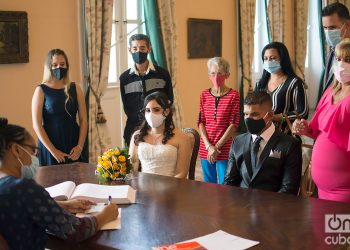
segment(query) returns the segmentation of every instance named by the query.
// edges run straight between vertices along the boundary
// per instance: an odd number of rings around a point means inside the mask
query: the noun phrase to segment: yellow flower
[[[102,166],[106,168],[107,169],[112,167],[112,163],[108,160],[102,162]]]
[[[112,157],[112,162],[115,163],[118,161],[117,157],[113,156]]]
[[[107,178],[110,176],[109,172],[106,171],[103,175],[106,179]]]
[[[113,153],[116,157],[117,156],[120,155],[120,151],[117,149],[115,149]]]
[[[126,161],[126,157],[122,155],[119,155],[118,158],[119,161],[123,163],[124,162]]]
[[[120,173],[117,172],[113,173],[112,177],[115,181],[116,178],[118,178],[119,174]]]
[[[126,167],[126,162],[124,162],[122,163],[121,164],[122,167]]]
[[[120,174],[122,175],[126,175],[126,169],[121,169]]]
[[[118,170],[119,168],[119,167],[118,163],[113,163],[113,167],[112,165],[113,170]]]

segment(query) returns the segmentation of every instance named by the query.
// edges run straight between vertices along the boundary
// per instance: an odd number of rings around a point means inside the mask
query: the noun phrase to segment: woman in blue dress
[[[24,128],[16,125],[8,124],[6,118],[0,118],[0,235],[6,242],[9,249],[14,250],[21,249],[32,250],[44,249],[47,241],[47,233],[51,234],[61,239],[73,241],[82,241],[92,236],[106,223],[117,218],[118,214],[118,207],[114,204],[109,204],[100,212],[92,216],[81,218],[75,216],[70,212],[81,212],[86,210],[92,203],[87,200],[71,200],[63,202],[59,204],[50,197],[49,193],[32,179],[21,178],[22,169],[33,165],[38,162],[36,155],[38,151],[33,138]]]
[[[77,161],[87,161],[87,156],[83,157],[82,153],[86,137],[87,129],[87,116],[85,103],[83,93],[80,87],[69,79],[69,63],[66,54],[61,49],[52,49],[48,54],[45,61],[44,68],[43,83],[38,86],[35,90],[32,101],[32,117],[34,129],[39,139],[39,157],[40,165],[52,165]],[[77,113],[79,120],[79,126],[77,122]]]

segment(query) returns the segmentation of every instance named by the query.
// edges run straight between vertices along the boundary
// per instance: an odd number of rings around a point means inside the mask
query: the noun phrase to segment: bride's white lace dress
[[[140,142],[137,149],[138,157],[141,163],[142,168],[142,172],[151,173],[168,176],[175,176],[175,170],[176,166],[178,149],[174,146],[169,144],[159,144],[155,145],[144,142]]]

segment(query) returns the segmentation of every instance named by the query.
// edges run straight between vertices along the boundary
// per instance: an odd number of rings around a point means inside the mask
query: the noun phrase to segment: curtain
[[[255,0],[239,0],[238,3],[239,42],[240,70],[241,68],[240,96],[241,102],[240,101],[241,115],[239,130],[241,132],[245,131],[245,128],[243,116],[243,101],[248,92],[253,90],[252,73],[252,65],[254,53],[254,40],[255,18]]]
[[[177,47],[176,26],[175,19],[175,0],[158,0],[158,7],[160,19],[160,25],[162,34],[167,34],[166,36],[162,36],[163,40],[167,68],[172,78],[173,89],[174,95],[174,110],[173,117],[174,123],[177,128],[182,128],[182,119],[183,115],[182,108],[177,90],[176,82],[177,68],[177,59],[176,55]]]
[[[102,1],[98,0],[86,0],[85,5],[86,53],[87,60],[86,65],[87,69],[88,99],[88,113],[89,127],[88,131],[89,149],[89,163],[96,163],[98,155],[102,154],[107,148],[111,146],[111,140],[108,131],[105,117],[100,104],[102,97],[107,87],[108,81],[109,60],[111,40],[113,4],[113,0],[106,0]]]
[[[161,30],[158,9],[157,0],[143,0],[144,7],[144,11],[145,21],[146,32],[150,38],[152,46],[152,50],[150,54],[151,60],[156,64],[164,68],[168,68],[167,67],[165,56],[164,47]]]
[[[284,43],[286,39],[285,40],[286,20],[286,12],[294,11],[293,20],[291,20],[294,24],[294,48],[288,50],[290,54],[294,53],[294,59],[295,57],[294,65],[296,74],[305,82],[305,77],[304,73],[305,67],[305,62],[307,47],[307,37],[308,15],[308,0],[295,0],[292,5],[293,9],[291,10],[286,8],[286,0],[269,0],[268,10],[269,22],[269,28],[272,41],[278,41]]]
[[[172,79],[174,97],[173,110],[173,118],[175,126],[178,128],[182,128],[182,109],[178,94],[177,93],[176,81],[177,59],[176,57],[177,41],[174,9],[175,11],[175,0],[144,0],[145,21],[146,31],[150,37],[152,46],[151,60],[169,71]],[[165,36],[161,34],[168,34]]]
[[[321,48],[323,69],[322,74],[320,80],[318,92],[318,97],[316,105],[322,96],[323,92],[323,79],[325,74],[326,56],[326,47],[325,40],[322,23],[322,0],[318,0],[318,9],[319,17],[318,15],[319,21],[319,37]]]
[[[285,39],[285,0],[269,0],[268,5],[268,11],[269,27],[270,35],[272,40],[270,41],[276,41],[283,42]]]
[[[350,8],[350,0],[327,0],[327,5],[337,2],[341,3],[348,7],[349,10]]]
[[[305,81],[305,76],[304,72],[305,68],[305,62],[307,47],[307,37],[308,15],[308,0],[298,0],[294,2],[294,11],[295,15],[294,19],[295,27],[295,69],[297,75],[302,79],[305,84],[305,88],[307,88],[307,85]]]

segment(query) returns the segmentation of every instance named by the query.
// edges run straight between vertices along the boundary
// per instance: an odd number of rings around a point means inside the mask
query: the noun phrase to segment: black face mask
[[[140,64],[144,63],[147,59],[148,53],[146,52],[147,53],[141,52],[134,52],[136,53],[132,53],[132,57],[135,63]]]
[[[54,76],[57,80],[61,80],[66,76],[67,72],[67,68],[64,68],[60,67],[58,68],[52,69],[52,72]]]
[[[263,118],[256,120],[255,120],[251,118],[245,118],[245,122],[248,132],[252,134],[260,134],[263,129],[264,129],[266,125],[264,120]]]

